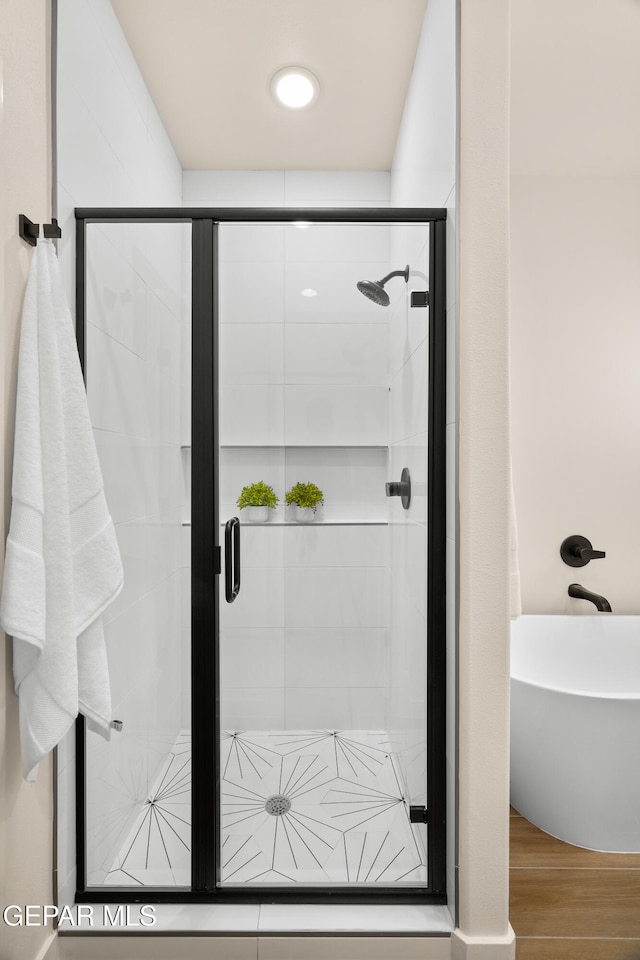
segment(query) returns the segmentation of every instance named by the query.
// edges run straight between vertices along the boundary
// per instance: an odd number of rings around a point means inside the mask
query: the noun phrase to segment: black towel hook
[[[19,234],[21,238],[31,245],[35,246],[39,237],[40,225],[32,222],[29,218],[22,214],[19,214]],[[43,224],[44,238],[51,239],[61,238],[62,234],[56,218],[52,218],[51,224]]]

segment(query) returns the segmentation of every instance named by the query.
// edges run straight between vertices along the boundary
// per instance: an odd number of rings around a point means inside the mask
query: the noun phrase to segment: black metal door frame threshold
[[[81,716],[76,723],[76,794],[77,902],[161,903],[166,902],[446,904],[445,833],[446,789],[445,729],[446,580],[445,485],[446,363],[445,239],[446,209],[435,208],[80,208],[76,209],[76,329],[79,354],[85,378],[86,282],[86,226],[91,223],[184,223],[192,225],[192,649],[192,888],[86,886],[85,725]],[[429,223],[429,304],[427,694],[428,884],[416,887],[323,885],[309,886],[220,886],[220,813],[219,809],[220,735],[218,668],[219,630],[219,590],[213,587],[221,571],[218,505],[218,391],[216,371],[218,322],[217,237],[219,223],[289,223],[299,221],[314,223]]]

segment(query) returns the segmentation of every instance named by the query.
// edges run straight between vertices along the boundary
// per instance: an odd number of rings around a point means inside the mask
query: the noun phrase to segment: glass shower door
[[[272,211],[150,211],[78,211],[78,339],[105,486],[125,566],[125,589],[104,617],[116,724],[109,743],[81,723],[75,776],[79,785],[78,900],[103,899],[105,886],[123,901],[176,897],[226,901],[309,899],[444,902],[444,222],[440,212],[409,211],[407,223],[354,211],[334,222],[274,220]],[[357,282],[385,287],[389,304],[363,297]],[[409,472],[412,496],[401,483]]]
[[[426,580],[426,390],[428,338],[427,310],[409,312],[409,291],[425,288],[428,269],[428,226],[400,233],[389,223],[221,223],[219,237],[220,531],[232,520],[233,536],[227,535],[227,588],[220,614],[220,798],[221,888],[243,885],[292,886],[426,887],[427,881],[426,828],[410,819],[421,819],[426,799],[426,627],[423,591]],[[396,277],[386,286],[392,302],[387,308],[362,296],[355,283],[385,277],[399,260],[411,262],[411,281]],[[386,482],[398,479],[402,466],[411,466],[415,493],[408,513],[385,495]],[[301,516],[295,501],[316,488],[322,500]],[[413,681],[407,687],[407,656],[420,649]],[[240,591],[233,597],[233,566],[239,552],[241,563]],[[413,563],[409,596],[399,577]],[[261,518],[247,503],[269,500]],[[402,604],[414,605],[408,620]]]
[[[84,753],[78,775],[85,791],[85,887],[189,887],[191,882],[191,754],[189,505],[191,284],[183,263],[189,258],[190,227],[180,223],[87,223],[84,241],[86,247],[84,358],[88,402],[109,505],[124,566],[124,588],[104,616],[115,726],[108,742],[87,725],[84,731]]]

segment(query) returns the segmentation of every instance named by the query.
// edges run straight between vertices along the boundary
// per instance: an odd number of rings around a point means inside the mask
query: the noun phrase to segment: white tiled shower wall
[[[447,412],[446,416],[447,476],[446,539],[447,589],[447,871],[448,903],[453,912],[455,903],[456,735],[457,553],[457,323],[457,248],[456,225],[457,186],[456,145],[457,5],[446,0],[430,0],[426,11],[392,166],[390,192],[391,206],[446,207],[447,285],[446,311],[447,327]],[[395,663],[400,659],[407,635],[416,636],[415,655],[419,655],[423,627],[421,610],[413,595],[391,612],[391,658]],[[398,542],[391,559],[392,583],[409,583],[407,559],[413,560],[417,532],[410,516],[401,529],[394,528],[394,537]],[[420,349],[414,339],[416,348],[411,355],[413,361],[394,366],[398,389],[411,393],[419,388],[415,378]],[[397,726],[411,742],[414,717]],[[392,459],[396,454],[395,443],[392,447]]]
[[[242,729],[348,728],[385,729],[386,720],[389,612],[387,503],[384,493],[388,462],[388,313],[359,295],[356,280],[383,276],[389,269],[389,228],[385,226],[244,224],[220,227],[221,519],[239,514],[235,501],[243,485],[261,479],[273,486],[281,501],[271,522],[263,526],[242,524],[242,591],[232,606],[223,605],[221,646],[223,726]],[[304,172],[184,172],[184,194],[193,205],[255,204],[328,206],[387,205],[388,174]],[[281,526],[291,516],[284,506],[284,492],[297,481],[314,480],[325,493],[321,527]],[[302,289],[316,289],[317,296],[303,297]]]
[[[90,249],[100,262],[101,280],[87,291],[93,321],[88,341],[87,381],[99,452],[125,567],[126,588],[108,613],[107,635],[116,715],[126,726],[95,754],[95,759],[111,767],[111,758],[121,753],[126,775],[141,755],[140,746],[159,730],[166,739],[180,726],[175,700],[183,658],[173,640],[179,635],[180,515],[176,499],[176,472],[179,468],[179,372],[182,229],[138,232],[136,242],[128,232],[93,226]],[[57,214],[63,235],[58,248],[70,306],[74,307],[75,220],[72,212],[75,206],[181,205],[181,168],[108,0],[58,0]],[[74,768],[74,741],[71,735],[59,750],[58,880],[60,897],[71,900],[75,883]],[[105,825],[115,799],[100,782],[92,817]],[[103,855],[118,838],[106,836],[101,847]],[[145,757],[157,757],[158,750],[142,751]]]
[[[388,339],[391,389],[390,398],[390,476],[398,481],[405,466],[411,472],[412,494],[409,508],[405,511],[399,499],[390,500],[391,644],[390,656],[388,729],[398,752],[408,790],[413,802],[425,802],[426,719],[427,555],[428,372],[428,308],[410,307],[410,292],[428,290],[429,232],[425,225],[404,225],[391,227],[392,261],[399,268],[409,264],[410,278],[407,287],[397,289],[390,308]]]

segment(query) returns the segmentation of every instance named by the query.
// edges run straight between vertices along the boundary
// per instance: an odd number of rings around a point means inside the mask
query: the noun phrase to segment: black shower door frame
[[[192,226],[192,427],[191,665],[192,763],[191,888],[144,888],[88,887],[86,881],[85,721],[80,716],[76,724],[76,812],[77,902],[99,902],[107,895],[110,902],[377,903],[446,904],[446,525],[446,208],[217,208],[76,208],[76,335],[84,379],[91,375],[85,365],[86,303],[86,226],[91,223],[184,223]],[[261,886],[229,887],[220,885],[220,701],[219,672],[221,544],[218,499],[218,382],[217,371],[219,314],[218,297],[218,226],[225,223],[289,223],[299,221],[314,223],[429,224],[429,297],[427,542],[427,797],[428,803],[427,884],[410,888],[398,886]]]

